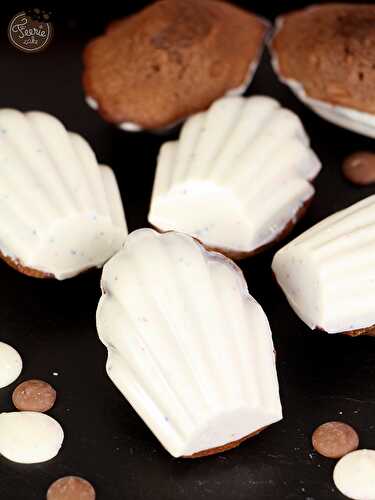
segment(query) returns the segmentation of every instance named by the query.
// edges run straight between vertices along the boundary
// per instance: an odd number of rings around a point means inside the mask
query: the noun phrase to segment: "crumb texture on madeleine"
[[[295,80],[301,84],[309,97],[343,107],[349,108],[375,115],[375,102],[373,98],[373,91],[375,83],[375,68],[373,55],[375,50],[375,5],[366,4],[328,4],[313,6],[281,16],[278,20],[276,33],[272,43],[272,48],[277,61],[277,68],[282,78]]]
[[[91,41],[85,49],[83,83],[86,95],[106,120],[121,125],[126,129],[155,129],[168,127],[195,112],[206,109],[214,100],[233,90],[244,91],[258,63],[268,25],[261,19],[228,3],[215,0],[160,0],[130,17],[119,20],[109,26],[105,34]]]

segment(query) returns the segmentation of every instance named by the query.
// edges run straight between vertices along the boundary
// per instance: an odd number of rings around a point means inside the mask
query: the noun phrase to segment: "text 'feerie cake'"
[[[233,258],[241,258],[256,253],[269,244],[286,235],[303,213],[314,194],[314,189],[310,182],[318,173],[321,167],[320,162],[309,146],[309,140],[299,119],[293,112],[281,107],[277,101],[268,97],[256,96],[251,98],[229,97],[216,101],[207,112],[197,114],[189,119],[182,128],[179,140],[165,143],[160,150],[149,216],[150,223],[160,230],[177,230],[193,236],[210,249],[215,249]]]
[[[109,376],[167,450],[174,456],[201,456],[223,451],[237,445],[243,440],[282,418],[274,351],[269,323],[261,307],[249,294],[245,280],[239,268],[230,260],[218,253],[207,252],[197,241],[187,235],[171,232],[160,234],[150,229],[140,229],[130,234],[123,248],[104,266],[102,280],[102,293],[97,312],[97,326],[100,338],[108,349],[107,371]]]
[[[120,193],[112,170],[108,167],[98,165],[95,155],[88,143],[78,134],[67,131],[60,121],[51,115],[41,112],[22,112],[12,109],[1,109],[0,114],[0,164],[1,172],[0,195],[0,256],[19,271],[37,277],[69,278],[91,267],[100,266],[120,248],[125,238],[127,231]]]
[[[375,268],[374,264],[375,254],[374,240],[375,232],[375,194],[349,207],[330,216],[307,231],[283,248],[275,255],[272,266],[277,280],[292,307],[301,319],[312,329],[318,328],[330,333],[346,332],[352,335],[371,334],[375,323]]]

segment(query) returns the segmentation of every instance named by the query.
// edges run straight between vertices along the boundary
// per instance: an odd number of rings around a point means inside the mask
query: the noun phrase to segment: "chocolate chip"
[[[330,422],[320,425],[314,432],[312,436],[312,443],[315,450],[320,454],[328,458],[340,458],[352,451],[357,449],[359,444],[359,440],[357,432],[350,426],[344,423],[333,421],[335,422]]]
[[[82,478],[74,476],[66,476],[55,481],[49,488],[47,494],[47,500],[95,500],[96,494],[92,485],[86,480]]]
[[[56,392],[50,384],[40,380],[28,380],[17,386],[13,393],[12,398],[14,406],[19,410],[24,411],[46,412],[52,408],[56,400]]]
[[[367,152],[358,152],[349,156],[345,159],[342,167],[343,175],[350,181],[355,184],[362,185],[367,185],[371,184],[375,182],[375,153]]]

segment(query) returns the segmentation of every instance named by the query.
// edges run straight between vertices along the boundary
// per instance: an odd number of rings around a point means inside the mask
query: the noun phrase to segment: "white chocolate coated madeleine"
[[[60,121],[51,115],[41,112],[22,112],[12,109],[1,109],[0,114],[0,254],[7,262],[20,271],[33,276],[63,279],[71,277],[89,268],[100,266],[121,247],[127,232],[122,203],[114,174],[110,168],[98,165],[94,152],[86,141],[79,134],[68,132]]]
[[[312,329],[318,328],[330,333],[349,332],[353,334],[366,333],[375,323],[375,265],[374,239],[375,235],[375,194],[349,207],[332,215],[308,230],[277,252],[272,263],[272,268],[279,284],[292,307],[301,319]]]
[[[321,167],[320,162],[309,146],[309,140],[297,115],[281,106],[272,97],[256,96],[251,98],[229,97],[216,101],[208,111],[191,117],[182,128],[179,140],[165,143],[160,150],[148,222],[161,231],[174,230],[186,233],[198,239],[209,249],[215,249],[234,258],[247,256],[257,252],[265,246],[282,237],[291,229],[314,194],[314,189],[310,182],[318,174]]]
[[[100,338],[108,349],[108,375],[167,450],[175,457],[210,454],[233,447],[245,438],[282,418],[272,337],[267,318],[261,307],[249,294],[242,272],[233,262],[220,254],[206,251],[197,241],[186,235],[173,232],[160,234],[150,229],[140,229],[130,234],[123,248],[104,266],[102,280],[102,294],[97,311],[97,327]]]

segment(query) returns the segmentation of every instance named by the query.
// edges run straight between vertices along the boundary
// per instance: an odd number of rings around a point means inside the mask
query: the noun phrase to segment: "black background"
[[[373,338],[351,338],[311,332],[295,315],[272,279],[270,267],[275,248],[260,256],[241,263],[251,292],[264,308],[270,320],[276,349],[281,394],[285,419],[235,450],[222,455],[195,461],[171,458],[105,375],[105,350],[98,340],[95,327],[95,312],[100,293],[99,287],[100,271],[94,271],[64,282],[35,280],[22,275],[1,263],[0,340],[9,343],[19,350],[24,360],[24,370],[17,383],[0,391],[0,411],[12,411],[11,392],[18,382],[30,378],[41,378],[53,384],[58,392],[58,402],[50,413],[61,422],[66,434],[64,445],[56,459],[44,464],[23,466],[0,458],[0,500],[39,500],[44,498],[49,484],[58,477],[69,474],[81,475],[92,481],[97,490],[98,500],[207,500],[290,499],[319,500],[344,498],[334,489],[332,478],[334,463],[317,455],[311,450],[310,437],[315,427],[324,421],[338,419],[351,423],[359,431],[361,447],[375,448],[375,351]],[[86,106],[81,86],[81,51],[88,39],[102,32],[108,20],[133,12],[148,2],[137,0],[95,6],[54,8],[55,37],[47,51],[34,55],[26,55],[11,46],[7,39],[6,30],[10,17],[21,9],[15,4],[4,6],[0,19],[0,107],[44,110],[59,117],[68,128],[84,135],[92,145],[100,161],[114,167],[120,185],[130,231],[147,225],[147,213],[157,153],[160,146],[167,138],[144,133],[128,134],[111,127]],[[299,114],[311,138],[312,145],[322,161],[323,169],[316,183],[317,195],[307,215],[294,231],[292,237],[328,215],[374,192],[374,188],[354,188],[341,177],[340,168],[343,158],[356,150],[372,148],[372,141],[323,121],[300,103],[275,77],[266,54],[248,92],[272,95]],[[276,2],[241,2],[248,8],[271,19],[280,13],[306,4],[280,0]]]

